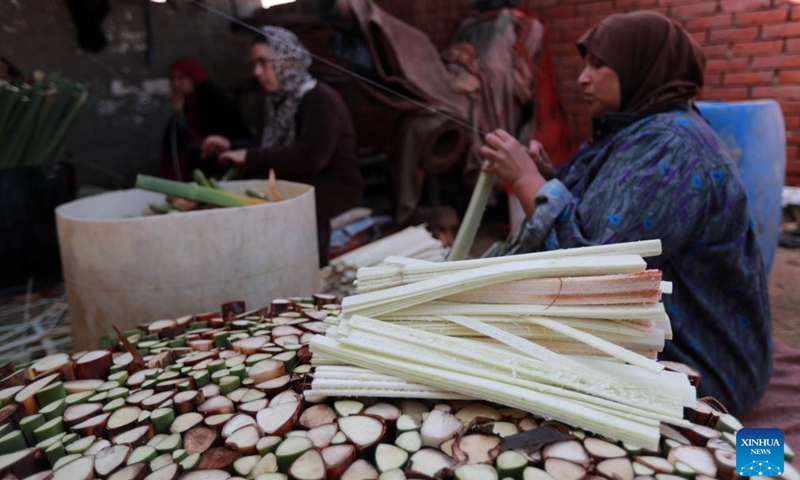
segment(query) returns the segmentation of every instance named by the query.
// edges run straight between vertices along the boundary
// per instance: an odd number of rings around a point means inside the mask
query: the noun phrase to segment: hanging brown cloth
[[[363,34],[372,57],[378,79],[384,85],[393,90],[404,94],[462,120],[466,120],[468,116],[469,99],[465,96],[454,92],[448,87],[448,74],[437,49],[426,34],[388,14],[371,0],[339,0],[336,6],[340,15],[351,16],[356,26]],[[379,89],[365,85],[368,91],[379,98],[382,102],[400,110],[408,111],[419,110],[419,106],[391,95]]]

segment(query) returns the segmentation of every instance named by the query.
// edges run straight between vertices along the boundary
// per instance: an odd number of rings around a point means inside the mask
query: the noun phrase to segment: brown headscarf
[[[697,95],[703,85],[703,71],[705,67],[705,56],[700,46],[679,24],[656,12],[641,11],[632,13],[611,15],[593,27],[579,39],[577,46],[582,56],[590,53],[615,71],[619,77],[621,93],[621,112],[643,112],[656,110],[671,103],[688,100]]]

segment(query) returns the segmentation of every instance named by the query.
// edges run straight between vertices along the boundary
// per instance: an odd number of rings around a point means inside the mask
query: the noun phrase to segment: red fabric
[[[556,87],[554,67],[547,36],[546,29],[542,43],[541,56],[539,67],[539,80],[536,103],[535,116],[536,131],[534,138],[542,144],[555,167],[567,164],[576,152],[576,145],[574,136]]]
[[[192,81],[195,87],[205,82],[208,77],[208,73],[205,67],[200,62],[193,58],[185,57],[177,60],[170,66],[170,71],[177,71],[181,73]]]
[[[790,446],[795,452],[800,453],[800,402],[800,350],[795,349],[778,340],[774,340],[774,370],[767,390],[758,405],[752,412],[741,419],[744,426],[751,428],[779,428],[784,431],[786,444]],[[793,465],[798,465],[796,459]]]
[[[517,32],[517,42],[514,47],[516,51],[516,58],[521,59],[529,63],[529,70],[538,74],[537,79],[534,103],[535,107],[534,118],[536,130],[532,137],[541,143],[555,167],[567,164],[575,153],[577,146],[556,86],[555,71],[549,47],[547,27],[542,35],[541,46],[537,57],[532,57],[526,53],[525,47],[520,41],[530,34],[525,30],[531,27],[531,22],[519,22],[520,31]],[[511,9],[512,13],[519,17],[529,18],[544,22],[532,13],[519,9]]]

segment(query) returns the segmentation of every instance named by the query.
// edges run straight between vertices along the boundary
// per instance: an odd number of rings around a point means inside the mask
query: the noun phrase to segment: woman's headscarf
[[[295,139],[295,117],[301,100],[304,94],[317,84],[308,70],[312,62],[311,56],[307,49],[302,45],[294,33],[280,27],[268,26],[262,28],[266,42],[274,57],[276,70],[280,84],[280,89],[276,94],[267,95],[266,102],[266,119],[261,142],[262,147],[292,144]]]
[[[208,78],[208,73],[205,67],[200,62],[193,58],[185,57],[177,60],[170,66],[170,71],[177,71],[191,80],[195,87],[205,82]]]
[[[577,45],[582,57],[589,53],[614,70],[619,75],[621,94],[621,112],[643,112],[656,110],[671,103],[689,100],[698,94],[703,85],[703,71],[705,67],[705,56],[699,44],[679,25],[659,13],[643,11],[624,14],[614,14],[601,21],[580,38]]]

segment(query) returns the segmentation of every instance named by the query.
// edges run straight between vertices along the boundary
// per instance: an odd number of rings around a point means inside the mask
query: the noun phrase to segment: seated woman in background
[[[481,154],[489,161],[485,169],[512,184],[525,209],[528,220],[520,240],[519,253],[660,238],[664,250],[661,256],[647,259],[649,268],[662,270],[664,281],[672,281],[674,292],[662,298],[675,332],[659,359],[682,362],[698,369],[702,375],[698,396],[712,395],[722,401],[736,416],[751,410],[766,389],[772,370],[771,322],[765,274],[750,217],[746,195],[737,169],[721,139],[693,108],[692,100],[702,87],[705,58],[700,46],[679,26],[662,15],[647,11],[609,16],[586,33],[576,45],[586,64],[577,82],[592,114],[592,138],[553,179],[544,178],[538,166],[546,155],[535,141],[528,150],[506,132],[498,131],[488,135]]]
[[[193,58],[182,58],[175,61],[170,68],[170,75],[172,90],[172,106],[176,110],[163,136],[161,162],[161,175],[166,178],[191,182],[191,173],[194,168],[200,168],[210,175],[216,176],[224,171],[223,167],[216,163],[200,163],[201,144],[204,137],[215,134],[238,138],[248,138],[250,134],[239,110],[234,101],[226,94],[222,88],[209,80],[207,71],[203,65]]]
[[[264,27],[264,34],[254,39],[250,51],[255,77],[266,94],[264,123],[259,130],[261,140],[259,146],[243,149],[232,149],[231,137],[211,136],[203,141],[203,155],[219,154],[219,160],[237,166],[248,176],[266,177],[272,168],[278,178],[308,184],[315,187],[320,266],[327,265],[331,218],[359,205],[363,195],[363,186],[357,162],[355,131],[350,114],[342,98],[329,86],[316,81],[308,72],[312,57],[292,32],[278,27]]]

